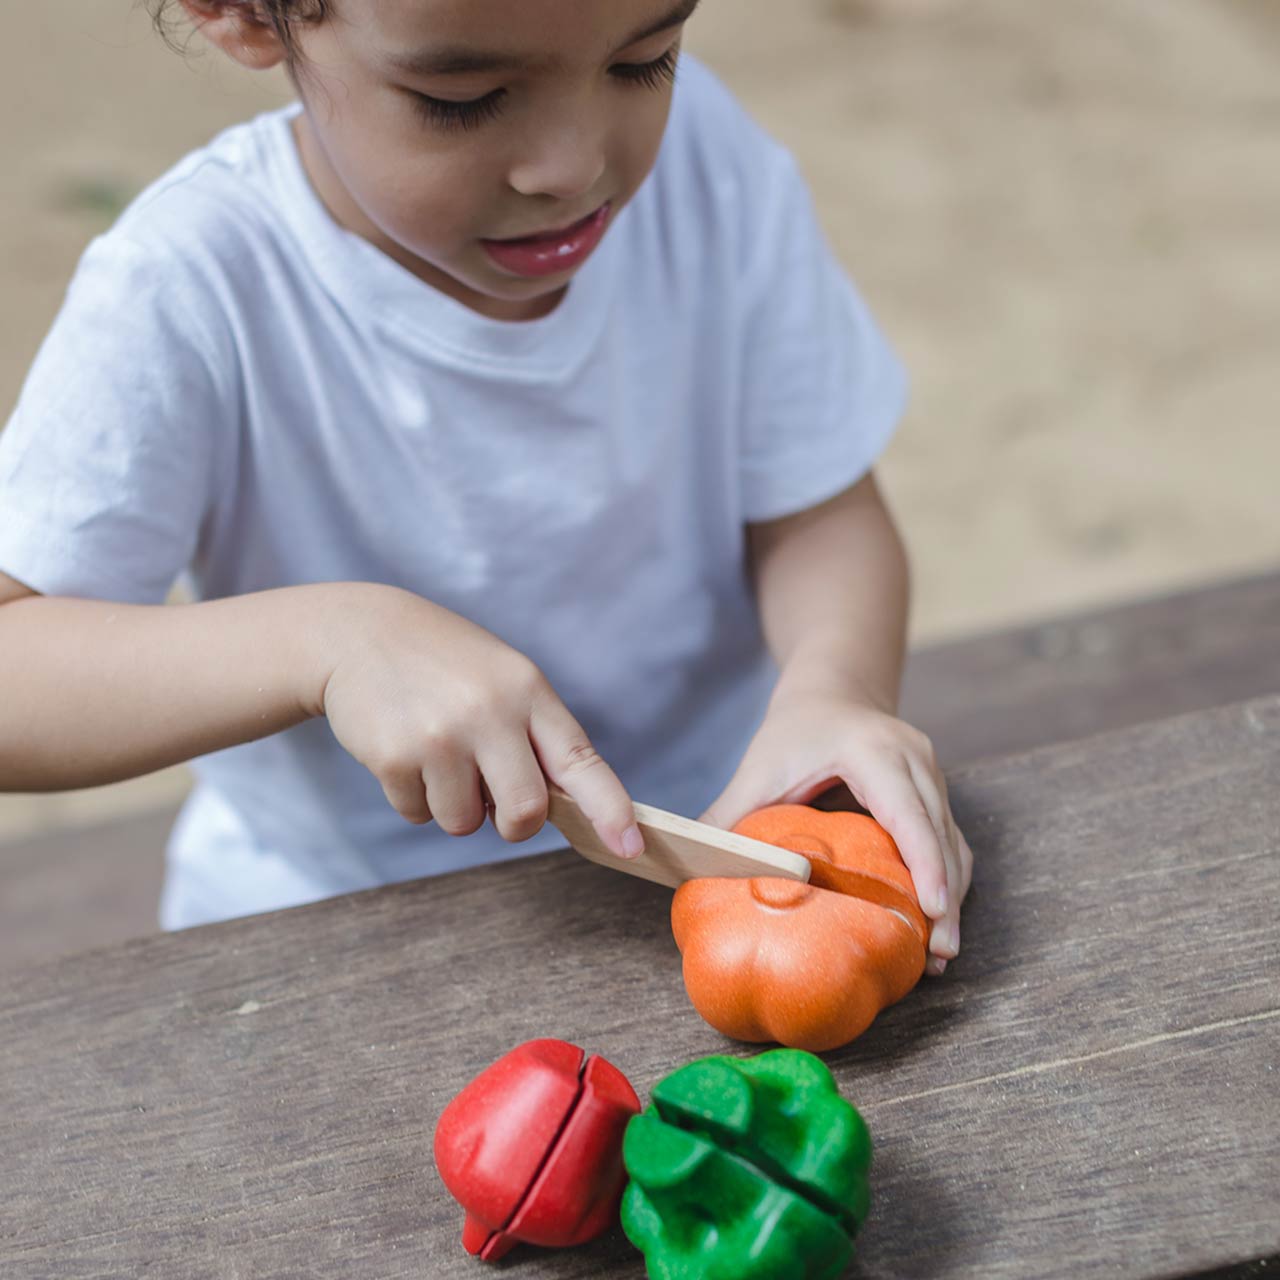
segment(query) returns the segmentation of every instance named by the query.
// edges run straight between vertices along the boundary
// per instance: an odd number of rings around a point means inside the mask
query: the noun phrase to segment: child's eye
[[[431,124],[444,129],[465,130],[475,128],[493,118],[500,112],[506,90],[499,88],[478,98],[462,101],[438,98],[415,91],[411,94],[416,111]],[[674,45],[658,58],[645,63],[617,64],[610,68],[610,74],[623,81],[652,88],[674,80],[679,45]]]
[[[496,89],[476,99],[462,101],[443,99],[416,92],[411,95],[417,112],[430,123],[444,129],[466,130],[477,127],[497,115],[501,108],[501,102],[505,95],[505,89]]]
[[[664,82],[670,82],[674,80],[679,45],[674,45],[658,58],[650,62],[631,64],[617,64],[610,68],[611,74],[620,79],[654,89]]]

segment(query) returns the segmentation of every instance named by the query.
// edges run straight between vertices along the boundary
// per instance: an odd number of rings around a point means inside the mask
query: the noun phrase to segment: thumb
[[[739,769],[719,796],[698,820],[728,831],[750,813],[771,803],[761,782],[751,770]]]

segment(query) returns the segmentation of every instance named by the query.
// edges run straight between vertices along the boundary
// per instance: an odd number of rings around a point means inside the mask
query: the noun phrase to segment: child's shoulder
[[[288,172],[289,121],[298,109],[295,103],[228,128],[191,152],[137,194],[110,229],[94,243],[98,255],[113,254],[171,268],[176,261],[194,265],[214,263],[251,270],[265,243],[277,237],[290,219],[286,208],[298,185]]]
[[[754,175],[756,180],[769,176],[769,170],[792,163],[788,150],[768,133],[716,73],[694,55],[684,54],[680,61],[665,149],[679,154],[682,161],[693,162],[710,173]]]
[[[116,316],[119,329],[159,350],[193,342],[231,362],[236,332],[256,310],[264,311],[263,294],[288,275],[279,265],[301,253],[297,220],[285,207],[298,180],[287,174],[291,108],[283,108],[229,128],[189,154],[139,192],[112,226],[88,244],[67,287],[64,326]]]
[[[667,131],[648,187],[647,202],[653,217],[668,226],[674,213],[687,220],[685,227],[700,227],[720,251],[732,253],[735,246],[748,257],[770,233],[782,209],[791,205],[806,188],[791,152],[768,132],[711,69],[694,57],[684,54],[680,62]],[[699,242],[697,253],[704,254],[710,246]]]
[[[717,74],[698,58],[685,54],[681,58],[669,124],[656,172],[660,183],[666,181],[721,207],[719,212],[733,212],[746,226],[767,215],[767,207],[803,182],[791,152],[762,125]]]

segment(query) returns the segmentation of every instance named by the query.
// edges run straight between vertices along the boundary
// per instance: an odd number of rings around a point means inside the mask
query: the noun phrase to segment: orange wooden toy
[[[672,924],[690,1000],[704,1019],[723,1034],[748,1042],[772,1041],[817,1053],[841,1046],[865,1031],[880,1010],[904,997],[923,975],[929,930],[908,871],[891,836],[871,818],[861,814],[823,811],[802,805],[778,805],[755,811],[736,826],[734,832],[806,855],[812,866],[810,883],[765,877],[749,879],[699,878],[678,887],[672,904]]]

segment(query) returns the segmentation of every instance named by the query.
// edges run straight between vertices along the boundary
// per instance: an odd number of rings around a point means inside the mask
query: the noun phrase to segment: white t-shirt
[[[304,582],[364,580],[403,586],[482,625],[535,661],[636,799],[696,817],[728,781],[761,719],[777,673],[764,644],[746,567],[744,524],[800,511],[837,494],[868,471],[892,434],[906,397],[904,373],[823,240],[797,168],[704,67],[685,55],[657,165],[550,315],[524,323],[489,320],[432,288],[331,219],[307,182],[288,127],[296,105],[226,131],[150,187],[85,254],[0,442],[0,568],[42,593],[158,604],[180,574],[201,600]],[[321,719],[194,761],[198,784],[171,838],[162,924],[179,927],[564,846],[551,826],[519,846],[505,843],[490,824],[468,838],[406,823]]]

